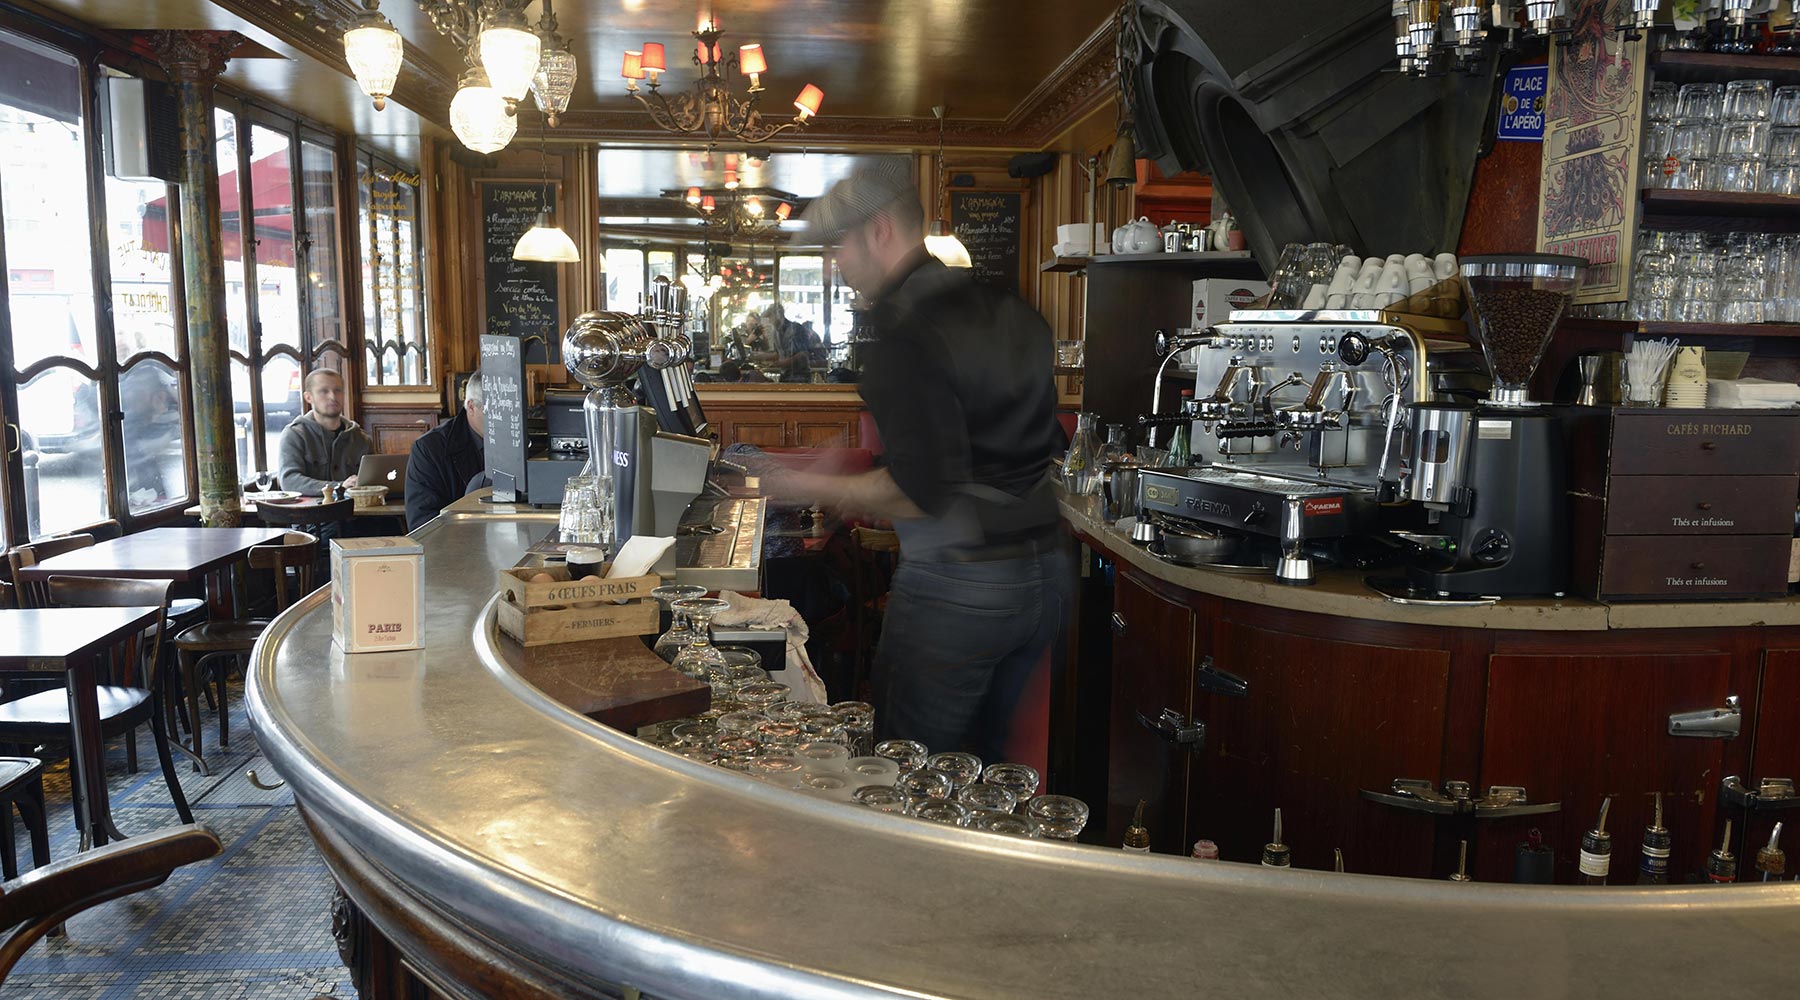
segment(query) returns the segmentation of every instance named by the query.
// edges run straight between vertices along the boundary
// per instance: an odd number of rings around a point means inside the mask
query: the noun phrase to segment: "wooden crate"
[[[539,568],[515,568],[499,572],[500,600],[497,607],[497,622],[501,631],[525,647],[655,633],[659,623],[659,608],[649,593],[662,582],[659,576],[569,581],[567,567],[551,566]],[[548,573],[554,580],[533,582],[532,577]]]

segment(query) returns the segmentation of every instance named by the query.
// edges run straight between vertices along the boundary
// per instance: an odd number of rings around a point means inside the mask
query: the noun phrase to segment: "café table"
[[[160,527],[120,537],[55,556],[20,571],[22,580],[47,580],[50,576],[67,575],[141,579],[165,579],[181,582],[204,581],[210,612],[214,620],[225,620],[236,615],[229,586],[225,583],[226,570],[252,547],[280,540],[287,532],[280,528],[198,528]]]
[[[164,610],[158,606],[110,608],[0,609],[0,671],[63,674],[73,732],[71,751],[72,766],[81,779],[73,783],[77,816],[84,842],[100,847],[110,839],[124,839],[111,818],[108,790],[105,779],[97,691],[98,665],[106,650],[125,637],[153,626]]]
[[[404,518],[406,513],[405,502],[387,502],[380,505],[357,508],[353,508],[352,517],[385,517]],[[293,510],[319,506],[323,501],[317,497],[305,497],[290,501],[285,501],[278,504],[283,508]],[[246,518],[254,518],[258,516],[258,507],[255,502],[242,501],[240,505],[240,515]],[[201,509],[200,505],[193,505],[183,510],[185,516],[200,517]]]

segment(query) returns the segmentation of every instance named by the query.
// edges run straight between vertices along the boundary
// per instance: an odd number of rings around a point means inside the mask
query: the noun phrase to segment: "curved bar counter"
[[[1219,864],[988,835],[806,798],[664,752],[574,714],[522,682],[497,655],[493,617],[494,572],[515,563],[543,526],[502,516],[445,515],[420,531],[427,576],[425,650],[344,656],[332,642],[329,590],[316,592],[273,623],[254,654],[247,702],[262,751],[289,784],[351,906],[339,906],[340,943],[366,966],[357,976],[364,998],[394,996],[420,981],[440,996],[679,997],[1088,997],[1103,995],[1518,997],[1579,992],[1586,997],[1637,997],[1664,992],[1729,954],[1728,982],[1746,995],[1784,995],[1793,983],[1788,947],[1800,937],[1800,885],[1594,890],[1437,882]]]

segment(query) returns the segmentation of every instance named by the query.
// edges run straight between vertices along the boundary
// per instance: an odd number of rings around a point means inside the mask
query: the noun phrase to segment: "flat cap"
[[[911,174],[910,161],[901,157],[884,157],[877,162],[856,168],[849,176],[837,182],[822,196],[812,202],[802,215],[807,224],[807,235],[823,243],[835,243],[847,232],[903,198],[918,199],[918,191]]]

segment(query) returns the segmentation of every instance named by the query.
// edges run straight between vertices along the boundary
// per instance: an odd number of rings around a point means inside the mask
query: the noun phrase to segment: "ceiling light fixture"
[[[940,128],[940,140],[937,161],[938,212],[925,238],[926,251],[948,267],[971,268],[973,264],[970,254],[946,221],[949,195],[946,180],[944,124],[946,108],[942,106],[935,106],[932,111],[938,120]]]
[[[655,42],[625,53],[621,74],[627,81],[627,92],[647,109],[657,126],[677,134],[704,134],[710,150],[722,140],[757,144],[785,131],[804,128],[820,109],[824,93],[815,85],[807,84],[794,101],[795,115],[787,121],[773,122],[765,119],[758,107],[763,88],[761,76],[768,71],[768,61],[759,42],[740,46],[736,54],[726,58],[720,40],[723,34],[715,18],[707,16],[692,34],[696,41],[694,62],[702,70],[691,91],[671,97],[661,92],[659,74],[665,70],[663,47]],[[748,76],[747,97],[732,95],[732,84],[739,73]],[[639,88],[637,81],[647,79],[647,90]]]
[[[550,188],[547,173],[547,132],[540,131],[540,174],[543,187],[543,203],[532,227],[525,232],[516,243],[513,253],[514,260],[562,263],[578,263],[581,259],[579,251],[568,234],[552,221]]]
[[[464,51],[467,65],[450,109],[453,132],[471,149],[488,154],[505,147],[516,131],[513,115],[528,91],[552,128],[567,108],[576,80],[576,62],[570,44],[559,36],[551,0],[542,0],[542,13],[535,31],[524,15],[533,0],[414,0],[438,31]],[[404,40],[379,10],[379,0],[363,0],[363,10],[344,34],[345,56],[362,90],[373,99],[377,111],[385,108],[404,57]]]

